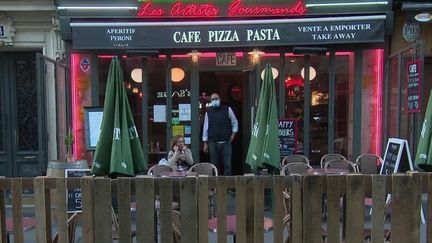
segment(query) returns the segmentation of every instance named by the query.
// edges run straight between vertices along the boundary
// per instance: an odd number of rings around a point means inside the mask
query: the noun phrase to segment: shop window
[[[361,127],[362,131],[361,142],[361,153],[381,154],[382,130],[382,101],[383,79],[383,50],[380,49],[363,50],[362,77],[362,120]]]
[[[348,158],[352,157],[353,117],[354,86],[354,52],[336,52],[334,64],[335,80],[335,90],[334,105],[335,109],[334,120],[334,153],[342,154],[344,156]]]
[[[387,118],[387,131],[388,137],[397,137],[398,135],[397,125],[398,119],[398,98],[399,94],[398,81],[398,56],[393,56],[390,60],[389,84],[388,91],[388,95]]]

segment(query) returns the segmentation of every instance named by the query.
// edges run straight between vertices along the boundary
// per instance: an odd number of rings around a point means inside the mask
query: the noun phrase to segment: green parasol
[[[97,144],[93,162],[92,172],[98,176],[110,175],[112,177],[119,175],[133,176],[147,169],[147,162],[144,157],[143,151],[141,145],[130,108],[127,95],[123,83],[123,73],[118,58],[114,57],[110,65],[108,76],[107,83],[100,137]]]
[[[415,162],[420,168],[428,171],[432,171],[432,141],[431,143],[432,135],[432,93],[431,91],[429,99],[421,132],[420,136],[416,155]]]
[[[271,66],[267,63],[265,70],[264,78],[262,85],[255,121],[252,131],[251,139],[246,159],[246,163],[250,165],[253,170],[268,165],[275,168],[279,168],[280,153],[279,149],[278,126],[278,119],[275,86]]]

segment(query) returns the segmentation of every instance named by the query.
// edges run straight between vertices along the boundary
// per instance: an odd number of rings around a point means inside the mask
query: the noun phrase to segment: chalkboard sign
[[[99,138],[101,125],[103,114],[103,108],[101,107],[85,107],[84,109],[85,121],[85,126],[86,146],[87,150],[95,150]]]
[[[408,104],[407,109],[408,112],[420,112],[420,77],[421,79],[420,72],[420,62],[421,61],[418,60],[411,62],[410,61],[407,65],[407,100]]]
[[[279,139],[280,156],[282,158],[286,156],[295,154],[297,151],[298,128],[297,123],[298,119],[279,119],[278,133]]]
[[[413,166],[409,150],[408,142],[406,140],[394,138],[389,138],[383,159],[383,163],[381,167],[380,174],[387,175],[400,172],[405,172],[409,170],[413,170]]]
[[[81,189],[79,188],[76,188],[72,189],[68,189],[67,198],[67,203],[68,213],[79,212],[83,211],[82,210],[82,206]],[[66,169],[65,172],[65,177],[77,177],[90,176],[91,174],[91,170],[89,169]]]

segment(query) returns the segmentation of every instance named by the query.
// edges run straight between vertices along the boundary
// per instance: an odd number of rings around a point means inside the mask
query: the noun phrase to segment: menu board
[[[409,62],[407,65],[407,100],[408,104],[407,109],[408,112],[420,112],[420,60],[415,60],[417,61]]]
[[[82,204],[81,189],[79,188],[75,188],[71,189],[68,189],[67,198],[67,203],[68,213],[79,212],[83,211],[82,210]],[[65,177],[77,177],[90,176],[91,174],[91,170],[89,169],[66,169],[65,172]]]
[[[95,150],[99,137],[101,130],[101,126],[103,114],[103,108],[101,107],[85,107],[85,128],[86,142],[86,146],[87,150]]]
[[[279,119],[278,126],[279,145],[281,158],[285,157],[286,156],[295,154],[297,151],[298,128],[297,123],[298,119]]]
[[[406,140],[394,138],[390,138],[387,145],[383,159],[384,160],[379,174],[385,175],[389,175],[393,173],[404,172],[409,170],[413,170],[413,167],[408,144]]]

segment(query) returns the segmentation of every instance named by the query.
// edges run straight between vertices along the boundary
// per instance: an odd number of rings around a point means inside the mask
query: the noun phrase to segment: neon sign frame
[[[203,3],[182,3],[180,0],[175,2],[170,5],[164,4],[160,4],[149,1],[145,2],[141,2],[136,15],[140,18],[205,18],[228,17],[251,17],[274,16],[298,16],[306,14],[306,7],[302,0],[297,0],[296,2],[272,4],[268,3],[264,5],[244,5],[241,0],[233,0],[226,5],[219,5],[211,2]]]

